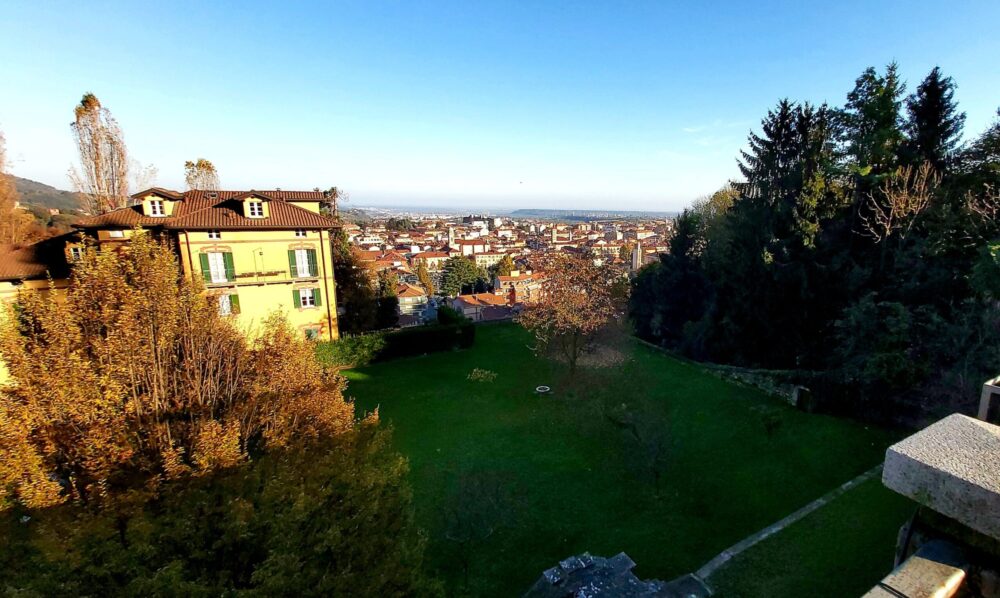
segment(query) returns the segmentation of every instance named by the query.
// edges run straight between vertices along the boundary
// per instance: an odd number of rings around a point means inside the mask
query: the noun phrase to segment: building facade
[[[251,335],[273,311],[284,313],[293,327],[310,339],[334,340],[339,337],[329,236],[338,225],[337,221],[320,213],[320,206],[328,198],[321,192],[283,191],[214,191],[192,190],[183,193],[155,188],[133,195],[134,205],[80,221],[75,226],[103,248],[126,242],[136,229],[155,231],[173,242],[184,274],[204,282],[206,294],[217,303],[220,314],[232,318],[237,326]]]

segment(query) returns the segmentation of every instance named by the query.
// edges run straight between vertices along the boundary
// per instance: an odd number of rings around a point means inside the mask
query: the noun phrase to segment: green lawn
[[[898,530],[913,511],[911,504],[904,498],[888,490],[877,479],[866,482],[817,511],[741,554],[714,575],[710,581],[720,596],[860,596],[869,590],[879,578],[891,570]]]
[[[388,362],[348,372],[348,395],[356,398],[359,410],[379,409],[383,421],[394,425],[396,447],[409,457],[418,520],[429,533],[429,564],[446,581],[452,593],[461,593],[464,584],[459,547],[444,537],[444,514],[453,505],[459,478],[486,471],[505,479],[504,524],[478,545],[462,551],[471,558],[467,593],[474,595],[511,596],[524,592],[542,571],[567,556],[585,551],[606,557],[625,550],[637,563],[640,577],[667,579],[696,569],[729,545],[777,520],[881,461],[893,434],[841,419],[803,413],[756,391],[727,383],[637,343],[625,343],[629,359],[620,367],[580,371],[573,390],[565,385],[565,368],[537,358],[529,351],[530,337],[514,325],[480,326],[474,349]],[[638,468],[631,438],[602,417],[601,404],[652,404],[653,415],[666,421],[670,442],[665,479],[658,497],[649,478]],[[889,564],[875,557],[855,571],[869,586],[884,573]],[[905,517],[906,505],[871,499],[879,506],[870,517]],[[883,549],[891,554],[893,538],[886,538],[885,526],[878,526],[862,544],[864,550],[887,543]],[[473,367],[498,373],[493,383],[466,380]],[[532,390],[541,383],[553,386],[553,396],[539,397]],[[807,544],[826,542],[822,535],[805,534],[800,541]],[[838,564],[829,562],[829,577],[835,578]],[[857,518],[862,522],[869,514],[860,508]],[[861,524],[857,536],[867,533]]]

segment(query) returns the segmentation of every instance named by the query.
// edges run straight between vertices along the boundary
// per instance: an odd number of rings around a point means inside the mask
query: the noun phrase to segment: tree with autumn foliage
[[[0,395],[0,588],[25,595],[235,595],[246,591],[264,594],[404,596],[438,595],[438,585],[421,572],[425,541],[414,524],[405,458],[391,449],[390,431],[378,424],[377,413],[356,421],[353,405],[343,399],[344,380],[318,363],[313,348],[278,315],[269,316],[257,338],[248,339],[231,325],[199,283],[183,276],[170,246],[136,230],[129,244],[114,251],[91,248],[75,263],[70,288],[63,294],[23,291],[0,324],[0,352],[11,376]]]
[[[199,158],[194,161],[186,161],[184,166],[185,180],[188,189],[215,191],[220,189],[220,182],[217,170],[214,164],[209,160],[203,158]]]
[[[0,130],[0,243],[17,245],[25,241],[34,222],[34,216],[18,207],[19,195],[12,176],[8,175],[7,168],[5,136]]]
[[[130,244],[119,251],[88,250],[75,265],[66,295],[23,291],[0,328],[0,350],[11,377],[0,398],[0,507],[16,502],[34,508],[70,501],[82,504],[100,502],[131,489],[153,489],[163,481],[204,474],[245,462],[254,451],[290,445],[291,441],[343,433],[354,426],[353,408],[342,398],[343,379],[326,375],[313,356],[312,348],[296,336],[282,316],[270,316],[258,338],[249,341],[219,313],[216,304],[204,295],[199,283],[181,275],[174,253],[167,245],[138,230]]]
[[[618,267],[608,264],[597,266],[592,259],[569,253],[555,253],[547,257],[543,266],[545,277],[539,302],[528,305],[518,317],[518,322],[535,335],[539,350],[554,348],[569,365],[570,373],[574,373],[580,356],[590,348],[596,333],[610,321],[620,315],[622,308],[618,290],[621,285],[616,284],[625,276]]]

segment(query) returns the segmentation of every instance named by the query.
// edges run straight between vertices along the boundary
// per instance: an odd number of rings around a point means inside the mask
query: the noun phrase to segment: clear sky
[[[863,68],[898,61],[910,89],[936,64],[957,80],[960,106],[968,113],[967,134],[976,134],[990,124],[1000,103],[1000,1],[667,2],[321,2],[74,2],[3,0],[0,4],[0,127],[6,134],[13,173],[66,189],[74,151],[68,122],[83,92],[93,91],[119,120],[134,159],[158,166],[160,186],[183,188],[182,162],[202,156],[216,163],[225,188],[346,188],[355,205],[405,205],[674,210],[737,176],[736,157],[749,131],[780,97],[840,105]]]

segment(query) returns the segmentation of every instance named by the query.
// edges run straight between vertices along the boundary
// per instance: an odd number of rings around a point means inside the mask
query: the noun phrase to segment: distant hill
[[[47,208],[56,208],[65,213],[72,213],[81,209],[76,193],[57,189],[46,184],[14,176],[16,189],[20,195],[20,203]]]
[[[372,217],[363,210],[355,208],[348,208],[346,209],[342,208],[337,211],[339,215],[344,221],[359,224],[363,224],[371,221]]]

